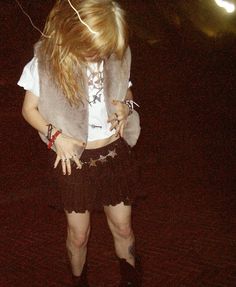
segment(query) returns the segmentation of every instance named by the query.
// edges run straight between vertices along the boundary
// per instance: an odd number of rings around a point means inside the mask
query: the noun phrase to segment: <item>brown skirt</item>
[[[72,167],[72,173],[70,176],[62,174],[61,167],[57,167],[53,172],[56,189],[60,194],[60,206],[69,212],[73,211],[83,213],[87,210],[92,211],[95,209],[100,209],[104,206],[112,205],[116,205],[122,202],[126,205],[131,205],[138,194],[139,168],[137,159],[135,154],[123,139],[118,139],[118,140],[104,147],[91,150],[85,150],[82,155],[81,160],[83,163],[82,169],[76,169],[74,164]],[[55,159],[55,154],[50,158],[51,164]]]

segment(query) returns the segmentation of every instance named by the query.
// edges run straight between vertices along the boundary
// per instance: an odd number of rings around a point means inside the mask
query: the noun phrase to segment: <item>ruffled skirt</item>
[[[87,210],[91,211],[103,208],[103,206],[116,205],[122,202],[126,205],[132,205],[136,197],[138,197],[140,192],[139,183],[139,174],[140,170],[136,154],[123,139],[118,139],[118,140],[104,147],[91,150],[85,150],[82,155],[81,160],[83,163],[82,169],[77,169],[72,165],[72,175],[63,175],[60,166],[52,172],[55,180],[56,191],[60,193],[60,203],[62,208],[69,212],[73,211],[83,213]],[[55,160],[55,154],[54,154],[50,161]]]

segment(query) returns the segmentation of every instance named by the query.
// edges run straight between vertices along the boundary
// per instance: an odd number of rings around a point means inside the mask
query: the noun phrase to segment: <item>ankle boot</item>
[[[141,287],[141,281],[142,277],[141,264],[140,258],[139,257],[135,259],[135,268],[124,259],[119,259],[120,266],[121,280],[119,287]]]
[[[76,276],[72,275],[73,285],[73,287],[89,287],[88,281],[87,278],[87,265],[86,262],[83,268],[83,270],[80,276]]]

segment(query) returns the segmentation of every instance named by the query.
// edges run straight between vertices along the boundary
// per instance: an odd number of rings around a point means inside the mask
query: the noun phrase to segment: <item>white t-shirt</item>
[[[87,71],[88,81],[89,99],[89,103],[88,107],[89,117],[88,121],[89,125],[88,130],[88,141],[91,141],[108,138],[115,133],[115,130],[110,131],[111,124],[107,123],[108,117],[104,98],[103,85],[103,61],[100,65],[96,63],[89,63]],[[38,63],[37,58],[34,57],[24,68],[21,76],[17,84],[27,90],[33,93],[35,96],[40,97],[39,79],[38,68]],[[131,86],[131,83],[128,84]]]

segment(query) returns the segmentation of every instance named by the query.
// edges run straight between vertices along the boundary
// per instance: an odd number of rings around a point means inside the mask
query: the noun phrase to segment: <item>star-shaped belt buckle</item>
[[[96,164],[96,160],[94,160],[91,158],[90,157],[89,166],[90,167],[96,167],[97,165]]]
[[[111,152],[109,149],[109,152],[107,156],[109,156],[113,158],[116,156],[117,156],[116,149],[114,148]]]
[[[99,160],[99,161],[103,162],[101,163],[107,162],[106,156],[107,158],[107,156],[100,155]]]

